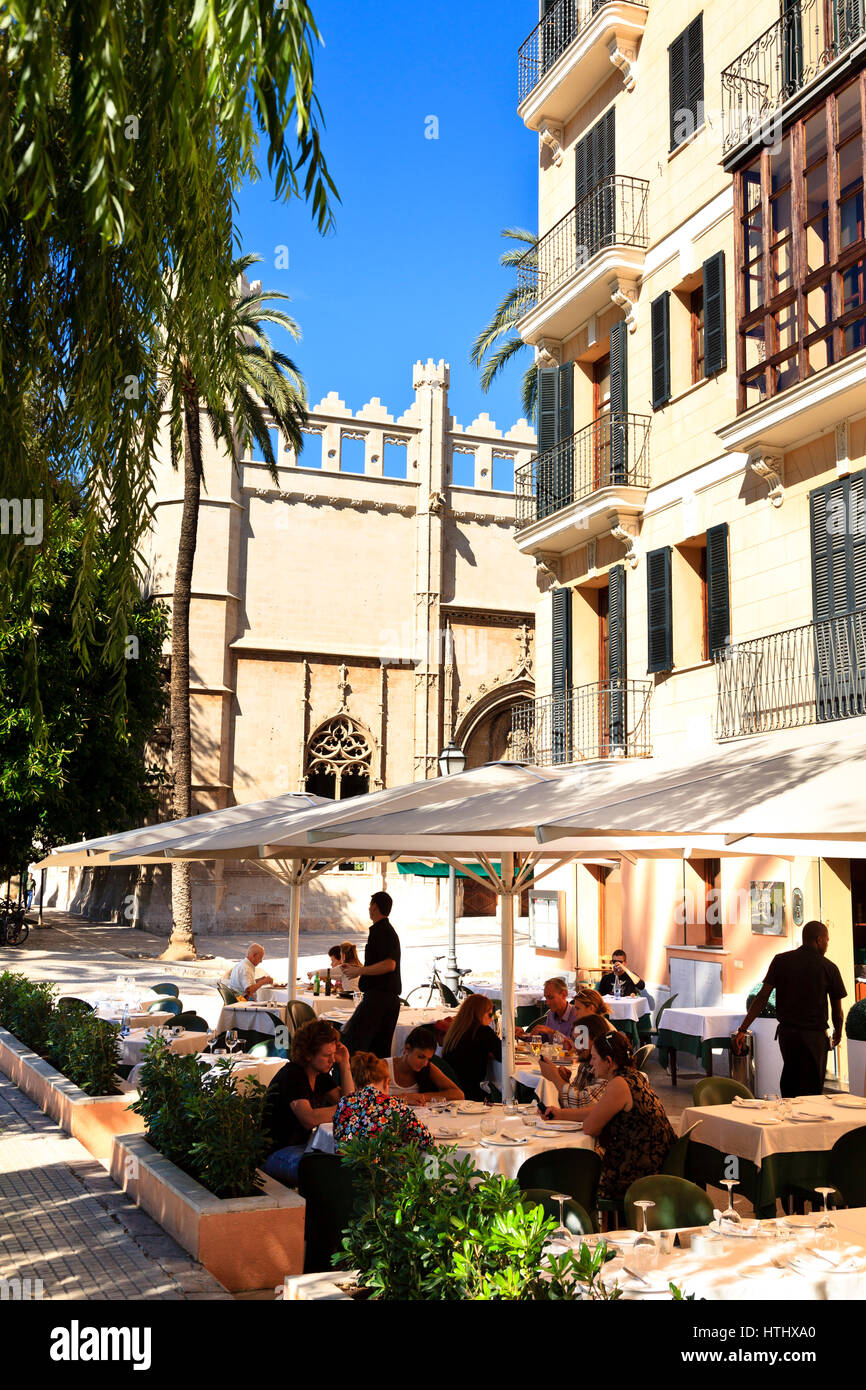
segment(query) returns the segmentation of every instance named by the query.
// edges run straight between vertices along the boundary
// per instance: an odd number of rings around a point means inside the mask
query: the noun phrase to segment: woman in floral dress
[[[435,1142],[431,1133],[417,1117],[409,1105],[388,1095],[389,1077],[387,1062],[370,1052],[358,1052],[351,1057],[350,1065],[356,1089],[353,1095],[344,1097],[338,1104],[333,1123],[334,1142],[337,1152],[347,1141],[398,1128],[407,1143],[414,1142],[424,1149],[432,1148]]]

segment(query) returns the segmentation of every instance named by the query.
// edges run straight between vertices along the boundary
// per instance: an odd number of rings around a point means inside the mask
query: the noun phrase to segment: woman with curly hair
[[[379,1133],[386,1129],[399,1134],[407,1143],[415,1142],[423,1149],[434,1147],[433,1135],[404,1102],[388,1096],[389,1072],[387,1062],[371,1052],[358,1052],[352,1056],[350,1065],[356,1089],[354,1093],[341,1099],[337,1107],[333,1125],[335,1145],[338,1152],[345,1142]]]
[[[299,1027],[294,1034],[291,1046],[291,1061],[279,1070],[269,1085],[264,1108],[264,1127],[270,1138],[269,1154],[262,1166],[264,1172],[290,1186],[296,1183],[299,1162],[313,1129],[334,1119],[339,1098],[353,1094],[354,1086],[347,1049],[340,1043],[337,1031],[325,1020],[315,1019]],[[341,1081],[336,1085],[331,1073],[337,1066]]]

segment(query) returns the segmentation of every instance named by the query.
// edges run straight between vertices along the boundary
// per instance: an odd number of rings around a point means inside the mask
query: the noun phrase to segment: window
[[[542,519],[572,501],[574,496],[573,438],[574,428],[574,363],[569,362],[559,367],[538,369],[538,451],[536,469],[536,492],[537,518]]]
[[[552,721],[553,763],[568,762],[571,747],[570,730],[570,698],[568,694],[571,684],[572,648],[572,592],[570,588],[558,587],[552,592]]]
[[[864,713],[864,677],[866,673],[866,625],[862,616],[866,607],[866,472],[858,472],[810,492],[810,517],[812,552],[814,640],[817,710],[818,720],[836,719]]]
[[[723,942],[721,879],[721,861],[717,858],[705,858],[687,861],[695,872],[697,881],[696,906],[696,927],[703,930],[703,945],[721,947]]]
[[[705,571],[706,613],[706,657],[711,660],[727,649],[731,642],[730,629],[731,625],[728,544],[728,523],[722,523],[707,529]]]
[[[665,292],[653,301],[651,307],[652,369],[652,409],[658,409],[670,400],[671,392],[670,331],[670,294]]]
[[[558,892],[532,889],[529,892],[529,930],[530,944],[537,949],[559,952],[561,948],[560,915],[560,896]]]
[[[740,411],[772,396],[866,346],[866,229],[864,225],[864,138],[860,102],[866,98],[866,75],[862,74],[792,126],[777,149],[766,149],[735,177],[737,258],[741,315],[738,327],[737,360]]]
[[[648,673],[670,671],[673,666],[671,563],[671,547],[664,547],[647,553],[646,559],[647,568],[648,652]]]
[[[578,143],[575,150],[575,183],[576,239],[580,254],[584,262],[614,240],[616,227],[615,169],[615,111],[613,107]]]
[[[702,286],[692,292],[689,298],[689,305],[691,332],[692,366],[692,380],[693,384],[703,380],[705,375],[705,338],[704,315],[704,293]]]
[[[672,151],[691,138],[704,122],[704,72],[702,15],[699,15],[669,48],[670,124],[670,147]]]
[[[702,283],[703,317],[704,375],[708,378],[725,370],[727,363],[726,340],[726,313],[725,260],[724,253],[720,252],[704,261]]]
[[[316,730],[309,742],[306,759],[306,790],[317,795],[339,800],[366,793],[369,789],[371,762],[371,748],[363,732],[347,716],[337,716]]]

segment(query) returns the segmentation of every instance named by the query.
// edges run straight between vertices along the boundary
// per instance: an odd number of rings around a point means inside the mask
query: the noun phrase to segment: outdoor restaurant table
[[[479,1131],[483,1108],[479,1103],[470,1114],[434,1114],[426,1107],[412,1107],[419,1119],[427,1126],[440,1146],[454,1147],[457,1158],[470,1157],[477,1168],[483,1172],[515,1178],[522,1164],[532,1155],[557,1148],[594,1148],[594,1139],[578,1130],[562,1133],[543,1128],[544,1122],[539,1120],[528,1129],[520,1116],[505,1116],[503,1106],[488,1107],[488,1112],[494,1115],[498,1122],[497,1134],[526,1141],[501,1145],[485,1140]],[[335,1152],[332,1124],[322,1124],[312,1135],[306,1151]]]
[[[604,999],[611,1012],[611,1018],[616,1022],[618,1030],[627,1035],[634,1046],[639,1044],[638,1020],[650,1012],[650,1006],[647,1000],[641,995],[622,996],[606,995]]]
[[[157,1012],[149,1013],[143,1010],[139,1002],[138,1008],[128,1006],[126,1021],[130,1028],[157,1026],[170,1021],[173,1016],[171,1012]],[[97,1016],[101,1019],[120,1024],[123,1020],[124,1005],[115,1001],[93,999]]]
[[[866,1295],[866,1208],[837,1211],[832,1215],[837,1228],[837,1247],[825,1257],[811,1253],[815,1244],[810,1231],[820,1219],[819,1213],[790,1222],[771,1220],[760,1222],[760,1229],[778,1234],[780,1238],[762,1239],[751,1236],[726,1236],[711,1244],[712,1254],[690,1246],[692,1236],[705,1233],[707,1228],[690,1228],[680,1233],[683,1249],[675,1248],[669,1257],[660,1259],[645,1275],[651,1286],[646,1289],[624,1272],[623,1265],[629,1265],[630,1244],[623,1247],[623,1255],[605,1265],[604,1282],[617,1281],[626,1299],[670,1298],[669,1282],[675,1282],[685,1294],[712,1301],[862,1300]],[[846,1272],[834,1270],[831,1262],[843,1263],[855,1266]],[[796,1261],[796,1270],[787,1266],[788,1259]]]
[[[532,1006],[538,1004],[540,1013],[547,1010],[544,1005],[543,988],[524,984],[515,985],[514,1000],[515,1009]],[[501,981],[497,978],[486,979],[479,977],[464,977],[464,985],[475,993],[483,995],[495,1002],[501,1002],[502,992]]]
[[[285,1007],[275,1003],[243,1001],[239,1003],[223,1005],[216,1026],[216,1032],[219,1033],[233,1029],[239,1029],[266,1034],[275,1034],[276,1026],[271,1015],[276,1014],[285,1022],[286,1012]]]
[[[236,1079],[254,1078],[267,1086],[279,1070],[286,1065],[288,1059],[280,1057],[256,1058],[243,1053],[236,1053],[232,1058],[232,1073]],[[201,1059],[203,1066],[210,1058],[203,1053]],[[214,1061],[221,1060],[214,1057]]]
[[[152,1024],[148,1028],[138,1027],[131,1029],[127,1036],[120,1038],[120,1058],[121,1064],[134,1067],[141,1062],[145,1046],[149,1040],[149,1028],[156,1026]],[[207,1046],[208,1033],[199,1031],[183,1030],[178,1036],[169,1039],[169,1049],[172,1053],[185,1054],[200,1052]]]
[[[752,1201],[758,1215],[774,1216],[776,1200],[793,1186],[810,1189],[827,1184],[830,1150],[842,1134],[866,1125],[866,1109],[840,1104],[837,1097],[811,1096],[790,1100],[791,1111],[816,1115],[814,1120],[777,1119],[777,1123],[760,1123],[760,1118],[776,1115],[775,1107],[736,1104],[686,1108],[680,1120],[680,1134],[700,1120],[702,1126],[693,1134],[689,1146],[687,1176],[694,1181],[717,1186],[720,1178],[736,1176],[725,1169],[731,1155],[739,1159],[738,1189]]]
[[[515,1055],[515,1066],[512,1076],[515,1081],[534,1091],[545,1104],[554,1106],[559,1104],[558,1089],[554,1082],[542,1076],[538,1060],[530,1054],[522,1053],[518,1051]],[[503,1067],[501,1062],[491,1060],[488,1079],[503,1093]]]
[[[675,1052],[686,1052],[700,1058],[707,1074],[712,1074],[712,1051],[722,1049],[730,1052],[730,1034],[736,1031],[746,1014],[745,1006],[733,1000],[721,1005],[690,1008],[668,1007],[662,1015],[663,1026],[658,1030],[658,1055],[661,1066],[666,1068],[670,1054],[672,1079],[676,1085]]]

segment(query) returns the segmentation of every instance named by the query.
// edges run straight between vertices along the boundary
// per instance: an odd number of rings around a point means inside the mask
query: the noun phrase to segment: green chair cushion
[[[642,1225],[640,1211],[635,1204],[637,1200],[650,1200],[655,1205],[647,1210],[647,1227],[651,1230],[664,1230],[673,1228],[706,1225],[713,1220],[713,1202],[701,1188],[685,1179],[669,1175],[656,1175],[639,1179],[631,1185],[625,1195],[624,1203],[626,1220],[630,1228],[640,1229]]]

